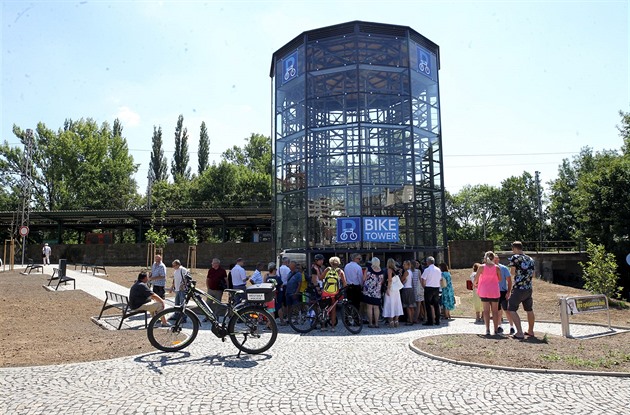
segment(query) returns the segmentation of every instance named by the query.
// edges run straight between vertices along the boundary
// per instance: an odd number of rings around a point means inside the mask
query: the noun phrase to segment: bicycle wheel
[[[315,328],[319,311],[316,303],[311,304],[305,303],[296,303],[289,307],[288,314],[288,323],[297,333],[307,333],[311,331]]]
[[[167,352],[179,351],[192,343],[198,334],[199,328],[199,320],[195,313],[189,309],[184,310],[188,322],[183,322],[184,318],[181,314],[175,321],[169,321],[173,324],[168,327],[161,327],[161,317],[164,317],[168,320],[175,317],[175,313],[180,310],[177,308],[167,308],[156,314],[150,321],[147,331],[147,335],[150,342],[157,349]]]
[[[254,354],[262,353],[270,348],[276,340],[278,331],[275,319],[265,310],[257,306],[248,306],[238,311],[241,316],[234,314],[230,319],[228,325],[228,331],[230,339],[237,348],[243,352]]]
[[[344,304],[343,309],[343,323],[346,328],[349,332],[353,334],[357,334],[361,332],[362,328],[362,319],[358,310],[353,305],[349,304]]]

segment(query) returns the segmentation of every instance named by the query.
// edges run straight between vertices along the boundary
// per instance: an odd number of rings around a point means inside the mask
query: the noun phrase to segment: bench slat
[[[145,317],[145,328],[149,327],[148,326],[148,312],[144,310],[130,310],[127,296],[116,293],[109,291],[105,291],[106,297],[103,307],[99,315],[98,319],[101,319],[103,312],[107,309],[116,308],[122,311],[121,320],[118,329],[119,331],[121,329],[124,319],[128,317],[142,313],[144,313]]]

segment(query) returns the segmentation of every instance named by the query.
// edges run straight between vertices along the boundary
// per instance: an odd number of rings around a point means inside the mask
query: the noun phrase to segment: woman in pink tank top
[[[498,303],[500,295],[499,282],[501,278],[499,267],[496,266],[493,261],[495,256],[493,252],[489,251],[484,254],[484,264],[479,267],[475,276],[474,286],[483,304],[483,316],[486,328],[486,335],[490,335],[490,330],[489,326],[490,320],[490,312],[492,309],[492,318],[494,325],[494,333],[496,336],[499,323]]]

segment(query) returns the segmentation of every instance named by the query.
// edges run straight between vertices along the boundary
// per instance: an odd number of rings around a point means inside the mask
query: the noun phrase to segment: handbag
[[[441,279],[440,284],[441,288],[446,288],[447,286],[447,282],[445,278],[443,277],[441,277]]]
[[[393,276],[392,281],[392,289],[399,290],[403,288],[404,286],[400,279],[400,277],[396,275],[397,276]]]
[[[467,281],[466,279],[466,286],[467,290],[473,290],[473,280],[472,282],[469,278]]]

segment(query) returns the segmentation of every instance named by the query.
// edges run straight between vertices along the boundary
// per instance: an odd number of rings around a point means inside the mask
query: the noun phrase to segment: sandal
[[[394,327],[399,327],[399,322],[397,321],[394,322]]]
[[[395,326],[393,321],[388,323],[390,328],[394,328]]]

